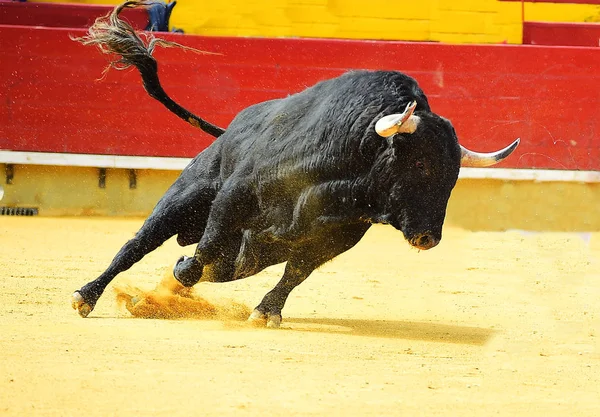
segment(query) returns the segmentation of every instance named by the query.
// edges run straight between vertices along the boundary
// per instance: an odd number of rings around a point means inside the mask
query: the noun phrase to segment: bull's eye
[[[425,169],[425,164],[421,161],[417,161],[415,164],[416,168],[422,171]]]

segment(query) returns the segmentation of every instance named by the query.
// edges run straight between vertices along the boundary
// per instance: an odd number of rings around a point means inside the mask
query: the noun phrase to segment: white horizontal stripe
[[[459,178],[466,179],[493,179],[515,181],[555,182],[569,182],[592,183],[600,182],[600,171],[582,171],[560,170],[538,169],[518,169],[496,168],[461,168]]]
[[[9,151],[0,151],[0,163],[11,164],[21,164],[67,166],[131,169],[182,170],[189,164],[192,158],[127,156],[56,153]],[[460,179],[491,179],[515,181],[562,182],[571,182],[594,183],[600,182],[600,171],[580,171],[533,169],[481,168],[462,168],[460,172]]]
[[[60,153],[30,152],[12,151],[0,151],[0,163],[64,166],[134,169],[180,170],[185,168],[191,160],[191,158],[159,157],[133,156],[109,155],[76,154]]]

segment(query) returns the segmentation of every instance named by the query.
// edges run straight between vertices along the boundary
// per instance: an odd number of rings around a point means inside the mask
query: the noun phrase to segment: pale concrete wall
[[[510,229],[572,231],[600,231],[600,218],[597,214],[600,203],[600,183],[512,181],[483,179],[460,179],[452,194],[447,213],[447,223],[471,230],[505,230]],[[137,170],[137,189],[130,189],[128,171],[121,169],[107,169],[106,188],[98,188],[98,170],[94,168],[54,167],[27,165],[15,165],[13,184],[8,185],[2,180],[5,193],[0,206],[37,207],[41,216],[147,216],[161,196],[179,175],[179,171]],[[4,165],[0,164],[0,173],[4,173]]]
[[[4,197],[0,202],[0,206],[32,207],[39,208],[39,214],[43,216],[66,216],[91,215],[114,216],[147,216],[158,200],[179,175],[178,171],[136,170],[137,184],[135,189],[129,189],[129,171],[124,169],[107,169],[105,188],[99,188],[99,170],[95,168],[45,166],[34,165],[13,165],[14,177],[11,184],[6,184],[4,178],[0,177],[4,190]],[[0,173],[5,173],[5,165],[0,163]]]

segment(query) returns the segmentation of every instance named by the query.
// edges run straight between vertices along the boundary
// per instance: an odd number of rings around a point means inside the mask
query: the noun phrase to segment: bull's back
[[[323,81],[303,91],[285,98],[272,100],[252,105],[239,113],[221,137],[216,142],[221,144],[222,163],[221,172],[226,177],[238,172],[258,172],[292,164],[310,165],[317,159],[330,157],[343,158],[349,155],[356,155],[364,140],[381,141],[373,129],[367,129],[380,115],[401,111],[408,102],[415,100],[420,110],[429,110],[427,99],[415,80],[404,74],[392,71],[352,71],[333,79]]]

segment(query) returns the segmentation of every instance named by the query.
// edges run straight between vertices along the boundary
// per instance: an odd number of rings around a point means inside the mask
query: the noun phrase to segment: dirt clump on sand
[[[251,309],[247,306],[229,299],[210,300],[200,296],[191,288],[185,287],[174,279],[170,270],[166,270],[162,279],[154,289],[150,291],[145,290],[126,284],[115,287],[117,302],[121,310],[127,310],[133,317],[160,319],[202,319],[225,320],[246,320],[251,313]]]

